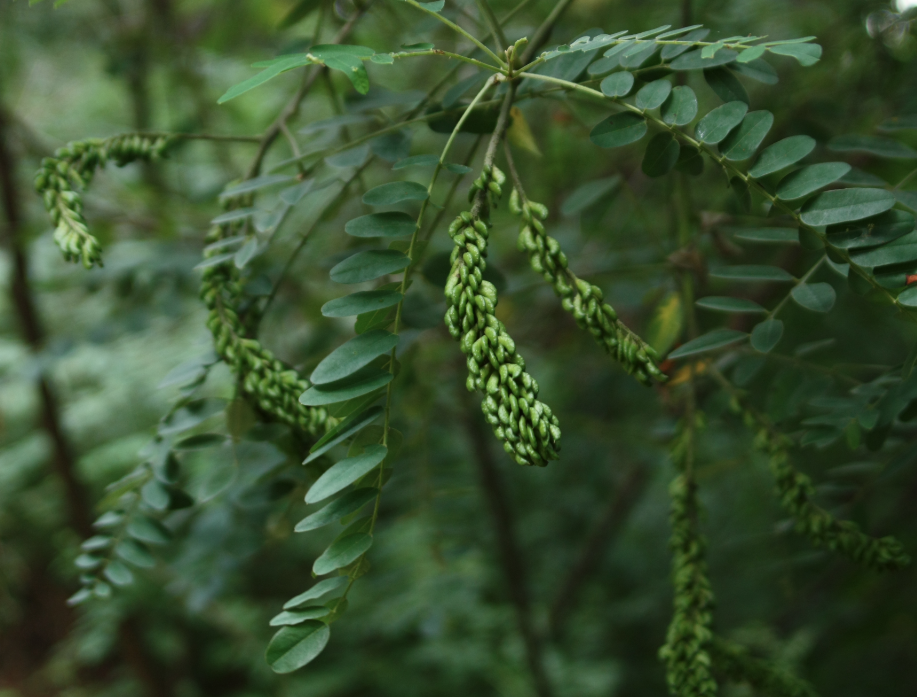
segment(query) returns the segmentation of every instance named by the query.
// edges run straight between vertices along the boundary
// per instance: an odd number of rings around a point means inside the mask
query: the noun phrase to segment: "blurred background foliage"
[[[304,47],[315,30],[318,12],[288,24],[293,0],[75,0],[59,5],[0,2],[0,133],[20,218],[5,218],[0,353],[0,696],[207,695],[533,695],[525,633],[540,638],[542,667],[552,694],[569,697],[660,695],[667,689],[657,655],[671,611],[667,485],[673,473],[666,451],[675,426],[674,386],[645,389],[623,373],[573,323],[514,247],[516,224],[503,207],[496,212],[492,259],[506,279],[499,310],[565,429],[562,460],[543,470],[520,468],[507,459],[477,421],[477,398],[464,394],[464,361],[440,322],[445,307],[439,287],[418,276],[394,418],[405,442],[385,495],[370,574],[360,581],[326,651],[303,672],[278,677],[263,660],[272,617],[286,599],[309,586],[311,564],[333,533],[292,534],[311,475],[299,465],[302,454],[283,427],[253,424],[236,447],[182,451],[182,483],[196,503],[164,519],[176,538],[111,599],[69,608],[65,600],[79,588],[74,561],[112,482],[132,471],[188,374],[213,361],[196,266],[219,191],[244,171],[256,147],[247,143],[185,142],[162,163],[106,170],[87,195],[87,217],[106,248],[106,266],[89,272],[62,261],[31,180],[41,158],[70,140],[142,130],[258,135],[282,108],[299,79],[291,73],[222,107],[215,101],[227,88],[252,74],[249,64]],[[917,694],[917,600],[914,570],[884,575],[860,569],[795,537],[774,497],[765,462],[713,383],[701,383],[701,402],[709,421],[698,456],[718,632],[795,671],[832,697]],[[552,36],[566,42],[588,28],[644,30],[661,24],[704,23],[718,36],[752,33],[778,38],[816,35],[826,53],[811,69],[782,60],[777,86],[748,83],[753,107],[775,112],[774,138],[808,133],[823,146],[835,134],[870,134],[886,118],[917,112],[917,37],[894,5],[856,0],[692,0],[645,3],[575,0]],[[651,320],[669,302],[668,331],[678,338],[680,308],[672,308],[674,245],[673,177],[651,180],[641,173],[638,149],[596,150],[586,138],[601,111],[577,100],[560,98],[519,103],[539,153],[517,150],[529,195],[552,209],[551,234],[562,241],[578,274],[599,285],[630,327],[659,336]],[[802,431],[814,398],[839,398],[903,363],[915,338],[914,328],[855,294],[828,268],[818,274],[838,290],[837,308],[824,316],[786,307],[786,335],[772,355],[737,350],[721,365],[788,434]],[[333,295],[325,274],[346,247],[342,223],[360,213],[359,189],[389,180],[389,164],[370,165],[342,205],[311,193],[252,268],[267,280],[275,279],[312,219],[319,225],[261,325],[264,344],[307,373],[324,353],[350,335],[349,324],[321,317],[318,308]],[[814,439],[793,457],[816,480],[821,504],[877,534],[896,534],[912,552],[917,546],[914,427],[901,421],[878,451],[867,448],[855,423]],[[810,251],[735,241],[725,230],[743,217],[720,173],[710,170],[692,184],[699,256],[689,260],[705,293],[725,294],[726,283],[705,277],[707,262],[774,263],[798,272],[814,260]],[[383,51],[417,41],[454,39],[401,3],[374,2],[350,40]],[[226,367],[214,364],[196,395],[203,399],[187,433],[224,432],[234,384]],[[371,72],[376,99],[427,88],[451,66],[425,59]],[[354,93],[339,75],[313,89],[295,123],[297,129],[355,106]],[[847,161],[892,183],[902,179],[913,163],[854,154]],[[42,326],[26,332],[13,277],[19,261],[28,266],[31,301]],[[510,24],[510,40],[531,32],[554,5],[536,0]],[[414,129],[410,153],[436,152],[444,137],[423,126]],[[351,0],[337,0],[325,15],[327,38],[355,11]],[[449,3],[469,28],[480,22],[474,1]],[[596,200],[584,199],[583,184],[613,177]],[[450,251],[451,242],[439,231],[427,255]],[[698,310],[702,330],[722,324],[722,316]],[[326,133],[296,134],[302,147],[320,145]],[[725,696],[752,695],[748,685],[722,684]],[[708,111],[717,101],[702,83],[695,88]],[[753,299],[768,303],[779,296],[763,285]],[[459,150],[468,153],[476,138],[463,134]],[[282,141],[271,161],[290,156]],[[513,4],[494,0],[499,16]]]

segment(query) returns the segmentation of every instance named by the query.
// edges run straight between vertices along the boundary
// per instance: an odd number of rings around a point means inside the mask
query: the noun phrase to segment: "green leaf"
[[[807,156],[815,147],[816,143],[814,139],[808,136],[800,135],[787,138],[771,145],[762,152],[755,165],[748,171],[749,175],[755,178],[759,178],[780,170],[791,165]]]
[[[725,65],[734,62],[737,56],[737,52],[729,49],[723,49],[718,51],[715,56],[708,58],[702,58],[703,49],[697,49],[684,54],[675,59],[669,66],[674,70],[682,71],[707,69]]]
[[[761,58],[766,51],[766,47],[758,45],[744,50],[740,52],[737,58],[737,62],[745,64]]]
[[[104,576],[115,585],[120,586],[124,586],[129,585],[133,582],[134,578],[133,574],[126,565],[118,561],[110,561],[105,568],[103,572]]]
[[[734,313],[765,313],[768,311],[759,304],[747,299],[724,296],[710,296],[696,300],[696,305],[703,308],[716,311]]]
[[[917,159],[917,151],[894,139],[878,136],[848,135],[835,137],[828,142],[828,149],[837,152],[864,152],[888,159]]]
[[[619,61],[620,65],[624,68],[629,68],[633,69],[638,68],[646,62],[659,48],[654,42],[647,44],[638,44],[623,52]]]
[[[370,58],[371,62],[375,64],[386,65],[390,65],[394,63],[394,54],[390,53],[383,53],[379,54],[375,54]]]
[[[764,265],[734,265],[712,270],[710,276],[716,278],[760,282],[772,281],[779,282],[792,282],[795,278],[782,268]]]
[[[330,271],[330,277],[333,281],[344,284],[355,284],[373,280],[382,276],[399,272],[409,266],[411,259],[401,252],[394,250],[368,250],[352,255],[335,266]]]
[[[692,89],[687,86],[678,86],[672,89],[671,93],[661,107],[661,115],[664,122],[671,125],[682,126],[688,124],[696,117],[698,109],[697,97]]]
[[[269,643],[266,652],[266,659],[273,671],[279,674],[290,673],[308,664],[318,656],[328,643],[330,636],[330,628],[325,624],[318,621],[308,621],[300,625],[291,627],[284,627],[277,632]]]
[[[761,110],[748,113],[739,127],[730,133],[720,144],[719,149],[729,161],[740,161],[750,158],[756,151],[772,127],[774,119],[772,112]]]
[[[578,215],[603,199],[611,196],[619,189],[622,179],[620,175],[614,175],[609,177],[588,182],[580,186],[564,200],[560,208],[561,216],[568,217]]]
[[[313,573],[320,575],[326,574],[341,568],[355,561],[362,555],[369,550],[372,545],[373,539],[370,535],[364,532],[360,532],[339,538],[332,543],[315,562],[313,566]]]
[[[362,198],[363,203],[373,206],[391,205],[411,200],[422,201],[428,199],[428,192],[426,187],[419,183],[411,181],[396,181],[377,186],[365,193]]]
[[[429,50],[434,48],[434,44],[427,42],[419,42],[421,43],[407,44],[402,44],[401,48],[408,51],[412,51]]]
[[[635,103],[638,108],[644,110],[654,109],[662,105],[671,93],[672,89],[671,83],[665,79],[661,79],[649,83],[643,86],[636,94]]]
[[[820,60],[822,53],[822,48],[819,44],[803,43],[790,44],[772,45],[768,47],[771,52],[776,54],[794,57],[803,67],[808,67],[815,64]]]
[[[146,547],[137,541],[130,539],[124,539],[116,547],[114,551],[122,559],[135,566],[142,568],[151,568],[155,566],[155,560]]]
[[[295,532],[305,532],[325,526],[357,511],[376,497],[380,490],[372,487],[362,487],[349,492],[330,503],[318,511],[301,520],[294,528]]]
[[[724,48],[724,42],[721,41],[705,46],[701,49],[701,59],[709,59],[714,57],[718,51]]]
[[[400,292],[393,290],[374,290],[370,291],[361,291],[330,301],[321,307],[322,314],[327,317],[343,317],[354,316],[364,313],[394,306],[400,302],[403,296]]]
[[[751,197],[750,188],[747,182],[742,178],[738,176],[732,176],[729,181],[729,186],[737,200],[741,210],[745,213],[750,213],[751,209]]]
[[[656,37],[656,40],[669,39],[702,27],[702,25],[690,25],[692,26],[682,27],[666,32]],[[693,40],[699,40],[698,38]]]
[[[619,65],[619,61],[617,57],[614,56],[610,57],[603,57],[589,65],[587,69],[587,72],[590,76],[597,77],[604,75],[610,72]]]
[[[885,121],[879,126],[879,130],[889,132],[903,130],[917,130],[917,114],[909,114],[890,118]]]
[[[851,259],[858,265],[870,268],[917,261],[917,231],[913,231],[887,244],[876,248],[860,251],[851,252]]]
[[[671,25],[664,25],[659,27],[639,33],[634,36],[635,39],[644,39],[655,35],[665,31],[671,27]]]
[[[220,225],[248,218],[260,210],[255,207],[244,207],[231,210],[214,218],[210,221],[212,225]],[[215,247],[212,245],[208,245],[208,250]],[[244,239],[244,236],[237,239]],[[220,241],[225,242],[225,240]]]
[[[353,236],[362,238],[377,237],[401,237],[413,235],[417,222],[408,214],[401,212],[385,212],[366,215],[348,221],[345,225],[345,232]]]
[[[751,344],[754,349],[762,353],[768,353],[778,344],[783,334],[784,326],[782,321],[774,319],[768,319],[754,327],[751,334]]]
[[[172,538],[172,533],[159,522],[145,516],[134,516],[127,526],[126,531],[128,535],[135,539],[152,544],[168,544]]]
[[[725,103],[736,101],[740,101],[749,106],[750,100],[744,87],[730,70],[724,67],[719,67],[704,71],[704,78],[708,85],[721,100]]]
[[[716,108],[703,117],[695,128],[695,137],[702,142],[710,144],[715,144],[720,142],[736,127],[741,123],[748,110],[748,105],[739,101],[734,101]]]
[[[358,58],[368,58],[375,54],[374,50],[366,46],[342,44],[319,44],[310,48],[309,52],[323,60],[328,57],[333,57],[348,56]]]
[[[812,311],[823,313],[829,312],[835,304],[836,298],[836,293],[833,287],[827,283],[820,283],[808,284],[797,285],[791,292],[792,298],[801,306]]]
[[[910,286],[901,292],[897,297],[898,303],[907,307],[917,307],[917,286]]]
[[[650,140],[645,153],[642,164],[642,170],[648,177],[661,177],[673,169],[678,160],[680,152],[680,146],[673,136],[667,133],[659,133]]]
[[[886,244],[903,236],[912,231],[915,225],[914,215],[903,211],[891,210],[876,217],[857,222],[828,227],[826,231],[830,242],[833,246],[845,249],[858,249]]]
[[[809,200],[802,208],[801,218],[804,223],[813,227],[831,225],[870,217],[888,210],[895,205],[896,199],[892,193],[882,189],[860,188],[858,189],[843,189],[824,192]]]
[[[745,340],[749,335],[739,331],[727,329],[717,329],[684,344],[667,356],[671,359],[676,359],[694,355],[717,349]]]
[[[327,606],[317,606],[303,609],[299,611],[283,611],[270,620],[269,626],[289,626],[301,624],[308,620],[313,620],[322,618],[327,616],[331,611]]]
[[[600,82],[600,88],[603,94],[612,98],[623,97],[629,94],[634,84],[634,77],[632,73],[625,71],[613,73]]]
[[[390,371],[374,370],[354,377],[354,379],[328,385],[315,385],[306,390],[299,398],[300,403],[306,406],[321,406],[343,402],[368,394],[388,384],[394,377]]]
[[[777,197],[786,200],[793,200],[801,198],[822,188],[838,180],[850,171],[851,167],[848,163],[832,162],[806,166],[791,173],[781,180],[777,189]]]
[[[435,167],[439,161],[439,157],[432,154],[422,154],[405,158],[398,161],[393,165],[392,169],[397,170],[412,166],[431,167]]]
[[[286,602],[283,606],[283,610],[291,610],[323,597],[335,591],[342,590],[348,583],[350,579],[346,576],[339,576],[322,580],[314,585],[309,589]]]
[[[664,46],[661,52],[661,57],[663,61],[674,59],[690,50],[693,47],[688,43],[683,44],[674,44]],[[702,41],[710,33],[710,29],[698,28],[684,36],[679,40],[684,42],[695,42]]]
[[[176,450],[197,450],[220,446],[227,441],[226,436],[212,433],[206,433],[189,436],[176,442],[173,447]]]
[[[590,139],[595,145],[605,148],[611,148],[624,146],[640,140],[647,133],[647,125],[645,119],[635,114],[628,112],[613,115],[602,121],[593,128],[590,134]]]
[[[343,53],[338,55],[331,55],[327,56],[322,59],[325,65],[330,69],[342,72],[348,77],[357,92],[364,95],[368,93],[370,85],[368,74],[362,60],[358,57]]]
[[[883,187],[888,186],[887,182],[881,178],[858,168],[854,167],[846,175],[839,180],[842,183],[854,186]]]
[[[738,228],[733,229],[735,238],[749,241],[765,243],[799,243],[798,231],[794,228],[750,228],[746,229]]]
[[[217,103],[222,104],[243,94],[263,84],[284,72],[310,64],[314,61],[306,54],[297,54],[285,57],[281,60],[275,62],[256,75],[244,81],[233,86],[218,99]]]
[[[362,454],[342,460],[331,467],[312,485],[305,498],[306,503],[316,503],[342,490],[378,466],[385,457],[387,450],[385,446],[376,444],[367,447]],[[315,572],[320,575],[327,572]]]
[[[364,428],[383,413],[382,407],[376,406],[351,416],[337,425],[312,446],[309,456],[301,464],[307,464],[316,459],[330,449]]]
[[[704,159],[700,151],[692,146],[686,145],[681,148],[678,161],[676,164],[676,169],[691,176],[698,176],[704,171]]]
[[[102,564],[103,560],[101,557],[87,554],[81,554],[75,559],[74,563],[77,568],[83,570],[90,570],[96,568]]]
[[[431,12],[440,12],[444,8],[445,4],[445,0],[439,0],[432,2],[418,2],[418,5]]]
[[[899,203],[913,211],[917,212],[917,191],[908,191],[894,190],[893,192]]]
[[[367,365],[376,358],[393,350],[399,344],[399,336],[382,330],[374,330],[352,338],[334,350],[319,363],[310,376],[310,381],[315,385],[322,385],[341,380],[350,376]]]
[[[246,180],[221,192],[219,196],[221,200],[241,196],[239,195],[250,193],[274,185],[293,181],[294,177],[290,175],[282,175],[270,174],[256,177]]]
[[[101,550],[109,546],[113,541],[112,537],[96,535],[84,541],[80,546],[82,550],[89,552]]]
[[[761,83],[769,85],[778,84],[779,78],[774,68],[768,63],[762,59],[758,59],[746,64],[737,62],[729,65],[729,69],[743,76]]]

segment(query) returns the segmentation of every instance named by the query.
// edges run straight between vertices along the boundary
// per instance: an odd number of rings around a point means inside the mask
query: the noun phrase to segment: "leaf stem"
[[[406,3],[430,15],[450,28],[454,31],[468,39],[486,54],[492,58],[497,64],[504,68],[507,67],[505,63],[498,55],[493,52],[484,44],[471,34],[437,12],[430,10],[415,0],[405,0]]]

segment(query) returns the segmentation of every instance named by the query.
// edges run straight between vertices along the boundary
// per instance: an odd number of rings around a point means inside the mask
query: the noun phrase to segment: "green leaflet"
[[[812,311],[823,313],[830,311],[834,305],[836,300],[836,293],[832,285],[826,283],[817,283],[811,284],[807,283],[796,286],[791,292],[792,298],[801,306]]]
[[[814,139],[808,136],[801,135],[787,138],[771,145],[762,152],[754,166],[748,171],[749,175],[755,178],[759,178],[778,171],[795,163],[807,156],[814,149],[816,144]]]
[[[732,229],[735,238],[754,242],[769,243],[798,243],[799,239],[797,229],[793,228],[749,228],[747,229],[737,228]]]
[[[362,198],[364,204],[375,206],[391,205],[411,200],[424,201],[428,196],[427,188],[417,182],[409,181],[397,181],[383,184],[367,191]]]
[[[739,331],[727,329],[717,329],[690,341],[684,344],[668,355],[668,359],[678,359],[725,347],[746,339],[749,335]]]
[[[635,101],[636,107],[643,110],[654,109],[662,105],[669,96],[672,91],[672,85],[667,79],[660,79],[645,85],[637,92]]]
[[[280,674],[290,673],[308,664],[318,656],[328,643],[330,636],[330,628],[322,622],[311,620],[297,626],[284,627],[275,634],[268,646],[266,652],[266,659],[273,671]]]
[[[689,86],[678,86],[673,89],[661,108],[661,115],[664,122],[671,125],[681,126],[689,124],[696,116],[698,111],[697,96]]]
[[[758,59],[747,63],[736,62],[728,66],[729,69],[743,76],[761,83],[769,85],[778,84],[779,78],[774,68],[768,63],[762,59]]]
[[[746,160],[754,154],[772,127],[774,120],[773,114],[765,110],[748,112],[739,127],[727,135],[720,144],[720,150],[729,160],[736,161]]]
[[[828,146],[830,150],[837,152],[864,152],[881,157],[891,159],[917,159],[917,151],[894,139],[877,136],[853,135],[835,137],[829,141]]]
[[[343,284],[355,284],[373,280],[382,276],[403,271],[410,263],[410,258],[401,252],[394,250],[368,250],[355,254],[339,263],[330,270],[330,279]]]
[[[306,406],[323,406],[347,401],[370,393],[388,384],[394,377],[392,372],[375,369],[370,371],[362,372],[352,380],[348,380],[323,386],[315,385],[306,390],[299,398],[299,402]]]
[[[761,265],[736,265],[715,269],[710,272],[710,277],[733,280],[758,281],[769,281],[788,282],[794,280],[793,276],[781,268],[773,266]]]
[[[384,445],[369,445],[362,454],[342,460],[331,467],[312,485],[305,498],[306,503],[316,503],[342,490],[378,466],[386,456],[387,449]],[[327,572],[315,572],[320,575]]]
[[[691,49],[691,44],[676,44],[664,46],[660,54],[663,61],[666,61],[677,58]],[[702,41],[710,33],[710,29],[698,28],[683,36],[680,40],[686,42],[693,42]]]
[[[415,219],[403,212],[386,212],[366,215],[348,221],[345,225],[345,232],[353,236],[362,238],[375,237],[400,237],[413,235],[416,224]]]
[[[766,47],[758,45],[744,50],[740,52],[737,58],[737,62],[742,63],[747,63],[761,58],[766,51]]]
[[[585,183],[579,187],[565,199],[560,209],[561,215],[567,217],[577,215],[585,211],[606,197],[614,196],[620,186],[622,179],[620,175],[613,176]]]
[[[325,579],[315,584],[309,589],[286,602],[283,606],[284,611],[297,608],[311,601],[316,600],[336,591],[343,590],[349,581],[348,577],[344,576],[340,576],[332,578]]]
[[[110,561],[105,567],[103,571],[103,575],[116,586],[123,586],[130,585],[134,579],[133,573],[122,563],[118,561]]]
[[[861,221],[828,227],[826,231],[830,243],[835,246],[846,249],[858,249],[868,247],[873,247],[893,241],[912,231],[915,225],[914,215],[903,211],[891,210],[876,217]]]
[[[659,133],[652,138],[647,147],[642,164],[642,170],[648,177],[661,177],[673,169],[678,160],[680,152],[679,142],[669,133]]]
[[[714,144],[721,142],[735,128],[741,123],[748,110],[748,105],[743,102],[734,101],[716,108],[703,117],[695,128],[695,137],[703,143]]]
[[[600,84],[600,88],[603,94],[612,98],[619,97],[623,97],[629,94],[634,84],[634,76],[629,72],[624,71],[614,73],[603,79]]]
[[[898,304],[908,307],[917,307],[917,286],[911,286],[902,291],[897,297]]]
[[[717,95],[725,103],[736,101],[741,101],[748,105],[750,102],[747,92],[741,83],[730,70],[725,67],[720,67],[709,69],[704,71],[704,77],[706,82]]]
[[[340,423],[312,446],[309,456],[302,463],[307,464],[316,459],[330,449],[361,430],[383,413],[382,406],[376,406],[359,413],[352,415]]]
[[[765,313],[767,310],[754,301],[741,298],[718,296],[710,296],[697,300],[695,304],[700,307],[715,311],[734,313]]]
[[[313,564],[313,573],[320,575],[326,574],[341,568],[355,561],[372,547],[373,537],[363,531],[336,539]]]
[[[353,338],[333,351],[317,365],[310,377],[311,382],[315,385],[323,385],[347,378],[379,356],[388,353],[398,345],[399,339],[398,335],[380,330],[373,330]]]
[[[674,70],[682,71],[706,69],[712,68],[728,64],[736,60],[737,52],[729,49],[721,49],[712,58],[702,58],[702,49],[696,49],[678,57],[672,62],[670,67]]]
[[[771,45],[767,48],[773,53],[786,56],[790,56],[796,59],[802,66],[807,67],[815,64],[820,60],[822,53],[822,48],[819,44],[801,43],[794,43],[792,44]]]
[[[305,532],[325,526],[355,512],[374,499],[380,493],[378,489],[371,487],[362,487],[349,492],[299,522],[294,528],[295,532]]]
[[[863,219],[885,212],[895,205],[896,199],[892,193],[881,189],[861,188],[859,189],[844,189],[825,192],[808,201],[802,209],[801,218],[804,223],[813,227],[830,225]]]
[[[597,124],[590,133],[590,140],[599,147],[608,148],[620,147],[640,140],[647,133],[647,125],[645,119],[628,111],[611,116]]]
[[[319,619],[328,615],[332,611],[327,607],[321,605],[316,607],[311,607],[298,611],[283,611],[270,620],[269,626],[288,626],[301,624],[308,620]]]
[[[314,61],[306,54],[294,54],[274,61],[260,73],[246,80],[231,87],[217,100],[217,104],[222,104],[243,94],[263,84],[284,72],[310,64]],[[256,64],[257,68],[264,64]]]
[[[753,328],[751,335],[751,344],[754,349],[762,353],[768,353],[778,344],[783,334],[784,326],[782,321],[774,319],[769,319],[760,323]]]
[[[321,311],[325,317],[343,317],[354,316],[364,313],[391,307],[398,304],[403,297],[400,292],[393,290],[374,290],[370,291],[362,291],[329,301],[322,306]]]
[[[139,568],[151,568],[155,566],[155,560],[145,545],[134,540],[128,539],[120,542],[115,548],[114,553],[125,561]]]
[[[780,181],[776,193],[778,198],[786,200],[793,200],[801,198],[822,188],[840,179],[850,171],[851,167],[848,163],[833,162],[810,165],[790,173]]]
[[[917,231],[913,231],[880,247],[858,251],[851,252],[851,258],[858,265],[871,268],[875,267],[914,262],[917,258]]]
[[[135,539],[151,544],[168,544],[172,538],[172,534],[167,528],[157,521],[145,516],[134,516],[127,526],[126,533]]]

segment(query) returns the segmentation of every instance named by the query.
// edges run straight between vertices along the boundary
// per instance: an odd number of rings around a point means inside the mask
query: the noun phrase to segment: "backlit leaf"
[[[774,53],[795,58],[802,66],[807,67],[815,64],[820,60],[822,53],[822,48],[819,44],[803,43],[775,45],[769,46],[769,50]]]
[[[288,601],[283,605],[283,609],[288,610],[297,608],[307,603],[321,598],[331,593],[338,591],[342,591],[349,581],[346,576],[340,576],[320,581],[304,592],[296,596]]]
[[[320,575],[326,574],[348,565],[355,561],[363,554],[369,550],[372,545],[373,539],[370,535],[364,532],[360,532],[339,538],[333,542],[313,564],[313,573]]]
[[[381,355],[388,353],[398,345],[400,336],[380,330],[373,330],[353,338],[337,348],[321,361],[311,374],[310,381],[316,385],[322,385],[344,379],[370,363],[374,359]]]
[[[385,457],[387,450],[385,446],[377,444],[367,447],[362,454],[342,460],[334,465],[321,475],[309,490],[305,498],[306,503],[316,503],[342,490],[378,466]],[[320,575],[327,572],[316,572]]]

